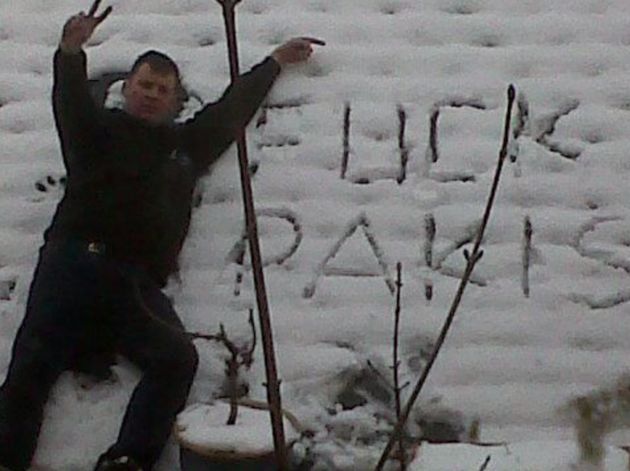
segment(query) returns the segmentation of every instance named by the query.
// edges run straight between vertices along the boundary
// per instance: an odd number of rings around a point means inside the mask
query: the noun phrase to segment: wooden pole
[[[264,278],[253,195],[249,170],[245,133],[245,129],[240,129],[236,139],[247,232],[249,243],[261,332],[266,374],[266,384],[276,459],[279,471],[289,471],[283,423],[280,389],[276,365],[271,322]],[[222,6],[226,30],[231,80],[235,81],[240,75],[235,20],[235,6],[241,0],[217,0]]]

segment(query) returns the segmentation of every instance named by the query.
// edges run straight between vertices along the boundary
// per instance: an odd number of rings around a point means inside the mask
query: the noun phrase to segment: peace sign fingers
[[[109,15],[113,10],[113,8],[112,6],[108,6],[103,13],[95,18],[97,23],[97,25],[104,21]]]
[[[79,51],[92,35],[97,26],[105,20],[113,10],[112,6],[107,7],[100,15],[96,15],[102,0],[94,0],[89,10],[87,15],[83,12],[73,16],[65,24],[62,35],[62,39],[60,45],[63,50],[68,52],[75,53]]]
[[[95,0],[91,7],[87,16],[91,17],[95,17],[94,16],[99,7],[102,0]]]
[[[90,9],[87,16],[95,21],[95,25],[97,25],[104,21],[111,12],[112,12],[113,8],[112,6],[108,6],[105,10],[101,15],[95,16],[98,9],[100,5],[102,0],[95,0]]]

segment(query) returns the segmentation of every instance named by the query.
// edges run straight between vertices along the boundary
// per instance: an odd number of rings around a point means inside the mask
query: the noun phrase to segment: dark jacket
[[[90,96],[87,78],[85,53],[70,55],[57,50],[54,59],[53,109],[67,175],[66,191],[44,236],[46,241],[71,240],[103,243],[108,255],[143,267],[162,284],[178,268],[177,259],[189,227],[194,187],[198,180],[232,143],[240,129],[251,119],[270,89],[281,68],[273,59],[268,58],[235,81],[217,102],[207,105],[186,123],[152,126],[119,110],[108,110],[96,105]]]

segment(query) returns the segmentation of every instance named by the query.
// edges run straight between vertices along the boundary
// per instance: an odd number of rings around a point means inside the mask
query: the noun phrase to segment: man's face
[[[125,99],[125,109],[130,115],[155,125],[164,124],[174,119],[179,108],[178,79],[174,73],[161,74],[154,71],[148,63],[143,63],[126,81],[123,88],[123,95]]]

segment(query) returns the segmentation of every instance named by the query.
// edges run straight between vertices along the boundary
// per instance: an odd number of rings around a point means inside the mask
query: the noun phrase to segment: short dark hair
[[[154,71],[163,74],[174,74],[179,80],[180,76],[179,68],[176,63],[167,55],[159,51],[153,50],[149,50],[138,56],[131,68],[130,75],[133,75],[144,63],[148,63]]]
[[[188,95],[187,91],[183,85],[179,69],[174,60],[164,53],[156,50],[149,50],[138,56],[133,64],[129,73],[129,76],[133,75],[143,64],[147,63],[153,71],[163,75],[172,74],[176,77],[178,90],[178,96],[182,103],[188,99]]]

